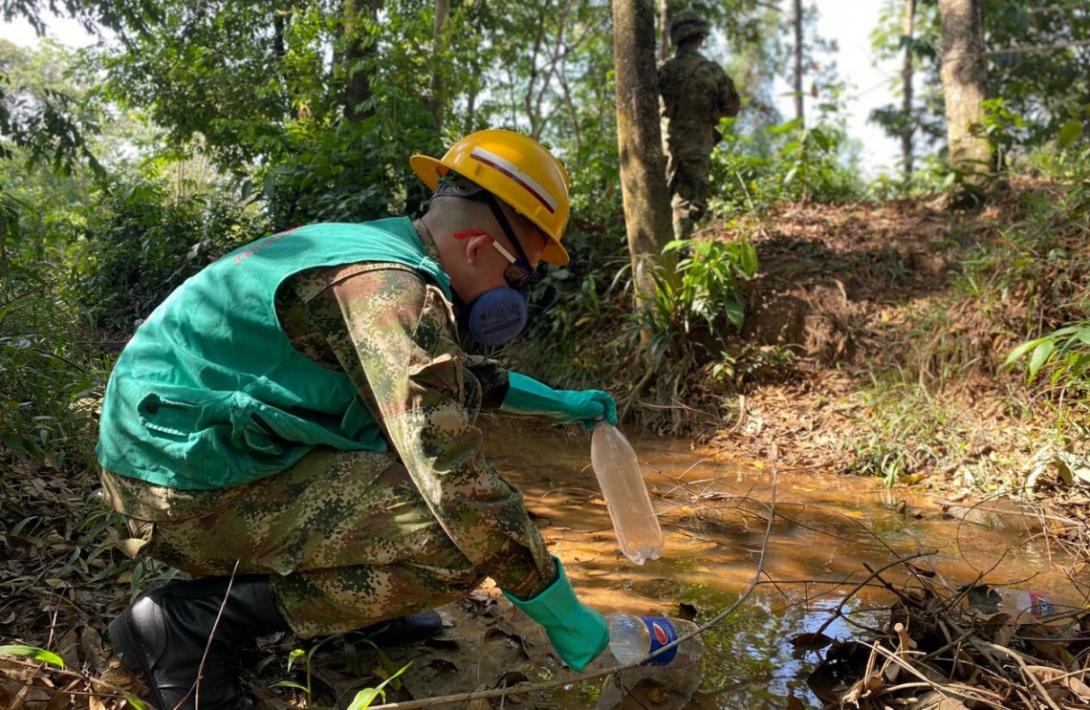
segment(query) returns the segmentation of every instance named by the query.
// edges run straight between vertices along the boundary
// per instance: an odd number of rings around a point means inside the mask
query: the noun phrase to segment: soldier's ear
[[[458,240],[464,240],[464,251],[467,263],[471,265],[476,265],[480,254],[480,250],[491,246],[492,238],[488,233],[483,230],[477,229],[457,233],[453,236]]]

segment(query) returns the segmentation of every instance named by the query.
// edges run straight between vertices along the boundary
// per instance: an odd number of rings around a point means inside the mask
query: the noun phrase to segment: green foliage
[[[79,403],[99,381],[100,371],[75,345],[76,329],[71,304],[61,294],[59,279],[61,268],[56,256],[22,248],[26,233],[21,223],[26,205],[6,195],[0,195],[0,367],[0,450],[58,467],[71,458],[79,465],[90,460],[90,446],[87,438],[89,418]]]
[[[863,183],[856,170],[844,164],[843,156],[846,140],[844,130],[830,123],[806,128],[796,119],[774,126],[759,129],[748,135],[735,131],[737,123],[727,118],[724,122],[724,141],[712,154],[712,183],[718,187],[719,193],[712,201],[713,209],[725,215],[766,210],[773,205],[796,200],[835,203],[859,199],[865,192]]]
[[[33,660],[41,661],[61,669],[65,668],[65,664],[62,658],[55,653],[35,647],[19,645],[5,645],[0,647],[0,655],[6,655],[29,658]]]
[[[374,688],[366,688],[357,692],[349,706],[348,710],[367,710],[375,700],[380,697],[385,701],[386,695],[384,687],[396,679],[408,669],[412,662],[410,661],[394,673],[386,678]]]
[[[1084,321],[1055,330],[1044,336],[1022,343],[1009,354],[1004,364],[1010,366],[1024,358],[1026,362],[1027,380],[1032,383],[1041,371],[1045,370],[1051,373],[1049,380],[1054,385],[1060,384],[1082,390],[1090,386],[1090,322]]]
[[[1022,340],[1040,336],[1067,323],[1083,320],[1088,306],[1086,291],[1090,277],[1090,257],[1082,247],[1087,237],[1087,217],[1090,213],[1090,184],[1087,160],[1090,156],[1090,148],[1079,151],[1067,151],[1049,159],[1055,183],[1040,190],[1023,193],[1020,206],[1021,217],[1006,229],[1000,241],[973,246],[967,251],[955,286],[961,294],[974,299],[981,315]],[[1013,298],[1021,305],[1017,310],[1009,307]]]
[[[219,189],[187,195],[171,195],[162,181],[153,177],[115,183],[104,197],[100,207],[69,254],[72,265],[71,288],[74,298],[91,325],[117,332],[127,332],[185,279],[230,249],[262,236],[265,231],[263,221],[254,209],[247,209],[233,196]]]
[[[1024,118],[1011,110],[1007,101],[1002,98],[994,98],[983,101],[984,117],[982,124],[973,127],[973,133],[985,137],[991,146],[996,159],[996,168],[1001,167],[1015,146],[1025,142],[1029,124]],[[982,166],[986,169],[990,166]]]
[[[880,14],[879,23],[871,33],[871,44],[877,58],[889,62],[901,62],[906,49],[913,57],[915,90],[911,109],[906,113],[900,100],[903,96],[903,78],[899,75],[890,79],[890,91],[898,101],[872,110],[869,120],[879,125],[890,137],[899,139],[907,129],[912,128],[916,154],[940,144],[945,138],[944,102],[939,74],[938,56],[941,45],[940,21],[937,2],[933,0],[921,0],[917,2],[913,36],[910,38],[904,34],[904,20],[905,8],[903,0],[893,0],[885,3]]]
[[[1090,17],[1082,0],[1051,0],[1047,3],[1028,3],[1017,0],[984,0],[983,14],[987,49],[997,51],[1019,47],[1052,47],[1048,51],[1000,53],[990,57],[988,72],[988,95],[1002,98],[1011,113],[1024,117],[1026,123],[1022,143],[1027,146],[1039,146],[1056,137],[1071,120],[1078,120],[1085,125],[1090,120],[1087,105],[1090,94],[1090,52],[1069,45],[1090,37]]]
[[[744,298],[739,284],[756,273],[758,266],[755,248],[746,241],[726,242],[704,239],[700,240],[676,240],[667,245],[666,250],[683,252],[678,262],[676,278],[661,272],[655,274],[655,291],[651,298],[639,304],[631,320],[633,340],[638,337],[646,348],[645,378],[655,372],[656,397],[661,404],[671,403],[688,390],[693,373],[724,349],[728,331],[740,329],[744,321]],[[680,425],[680,419],[675,409],[672,426],[675,431]]]
[[[710,334],[717,335],[724,326],[723,321],[739,330],[744,322],[744,298],[739,288],[739,282],[755,275],[758,268],[757,254],[753,245],[745,241],[729,242],[687,239],[670,241],[663,249],[664,253],[678,251],[684,253],[677,265],[678,279],[657,276],[655,296],[647,311],[651,328],[656,332],[668,332],[678,328],[689,335],[699,322]]]
[[[740,346],[721,353],[719,360],[712,365],[710,373],[713,380],[735,391],[743,390],[751,385],[778,380],[789,374],[797,356],[792,347],[779,345],[764,346],[744,341]]]
[[[61,75],[71,64],[71,52],[51,43],[44,43],[42,48],[33,52],[21,49],[6,40],[0,40],[0,159],[18,156],[29,165],[47,163],[58,173],[71,174],[79,164],[85,164],[100,176],[104,172],[90,147],[88,137],[98,132],[99,115],[97,108],[83,101],[82,93]]]

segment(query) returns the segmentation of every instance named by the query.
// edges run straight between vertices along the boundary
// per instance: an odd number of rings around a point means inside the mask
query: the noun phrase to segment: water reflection
[[[792,694],[807,706],[820,707],[804,683],[816,660],[815,653],[798,653],[789,642],[797,634],[816,631],[843,596],[867,574],[863,564],[878,568],[898,556],[936,549],[929,563],[954,587],[988,571],[993,584],[1033,578],[1030,587],[1063,598],[1068,587],[1063,575],[1051,569],[1047,549],[1023,541],[1035,532],[1034,521],[1014,515],[997,515],[992,527],[946,520],[935,502],[909,492],[885,489],[878,481],[815,472],[778,475],[776,513],[762,584],[733,617],[705,635],[705,680],[693,708],[781,707]],[[634,440],[667,539],[663,557],[637,568],[620,554],[589,463],[589,435],[535,431],[519,437],[517,447],[500,445],[485,452],[503,474],[520,488],[551,550],[562,559],[583,600],[602,611],[677,615],[679,603],[692,604],[701,622],[730,604],[751,583],[764,536],[771,490],[770,467],[763,462],[719,462],[701,459],[684,442],[648,439]],[[869,587],[849,604],[861,625],[880,625],[880,619],[868,610],[886,601]],[[594,690],[583,688],[558,699],[558,707],[593,707]],[[846,639],[853,631],[844,621],[836,621],[824,633]],[[887,577],[899,581],[893,570]]]

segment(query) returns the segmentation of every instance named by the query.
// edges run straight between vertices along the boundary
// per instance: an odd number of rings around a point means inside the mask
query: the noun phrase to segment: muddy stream
[[[867,574],[864,562],[876,569],[902,555],[936,549],[929,563],[954,587],[987,572],[986,581],[1041,591],[1062,600],[1071,592],[1060,569],[1065,560],[1053,557],[1046,545],[1033,542],[1033,522],[1011,510],[989,506],[971,511],[972,523],[948,516],[938,502],[901,488],[888,489],[875,480],[813,472],[777,474],[776,517],[768,545],[763,582],[732,618],[706,633],[702,689],[689,706],[700,708],[784,708],[792,695],[806,707],[820,707],[805,683],[818,658],[812,653],[796,653],[789,639],[822,626],[832,608]],[[589,435],[543,431],[517,436],[518,445],[504,445],[505,429],[490,426],[486,454],[504,476],[524,491],[528,507],[553,553],[563,560],[581,599],[606,614],[616,611],[677,616],[681,607],[703,621],[733,602],[752,580],[764,535],[771,493],[771,465],[767,462],[723,462],[700,457],[687,442],[645,438],[633,441],[666,536],[664,556],[638,568],[620,554],[589,461]],[[406,683],[416,698],[495,686],[497,680],[551,680],[563,673],[542,632],[487,588],[466,602],[445,608],[452,645],[430,648],[437,658],[417,659]],[[545,695],[524,697],[510,707],[594,708],[598,686],[590,683]],[[858,623],[881,625],[882,594],[869,591],[853,596],[846,607]],[[825,630],[830,637],[845,638],[859,632],[842,620]],[[613,665],[606,652],[588,671]]]

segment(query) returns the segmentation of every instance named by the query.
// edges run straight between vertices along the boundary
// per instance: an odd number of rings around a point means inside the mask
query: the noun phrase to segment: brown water
[[[816,660],[814,654],[796,655],[788,639],[817,628],[829,617],[829,612],[867,573],[864,562],[876,569],[899,556],[934,549],[927,562],[953,587],[986,574],[985,581],[1041,591],[1062,601],[1073,596],[1060,567],[1069,560],[1052,556],[1046,545],[1027,540],[1035,533],[1033,522],[1014,513],[977,515],[984,525],[944,518],[937,503],[908,490],[886,488],[874,480],[812,472],[804,473],[777,473],[774,527],[767,548],[764,583],[733,617],[705,635],[705,669],[702,693],[693,706],[711,708],[782,707],[792,693],[807,706],[819,706],[804,683]],[[751,582],[761,547],[772,493],[772,467],[764,462],[720,462],[700,458],[685,442],[648,439],[633,441],[667,539],[663,557],[638,568],[620,554],[589,461],[590,435],[508,431],[491,428],[489,458],[522,492],[552,552],[562,559],[582,599],[599,610],[677,615],[681,603],[694,605],[700,622],[729,605]],[[881,625],[881,596],[869,591],[848,602],[860,623]],[[556,707],[593,707],[594,689],[575,689],[556,700]],[[843,639],[854,632],[845,622],[836,622],[825,633]],[[517,436],[517,447],[503,443],[505,433]],[[893,570],[885,576],[894,583],[904,576]]]

